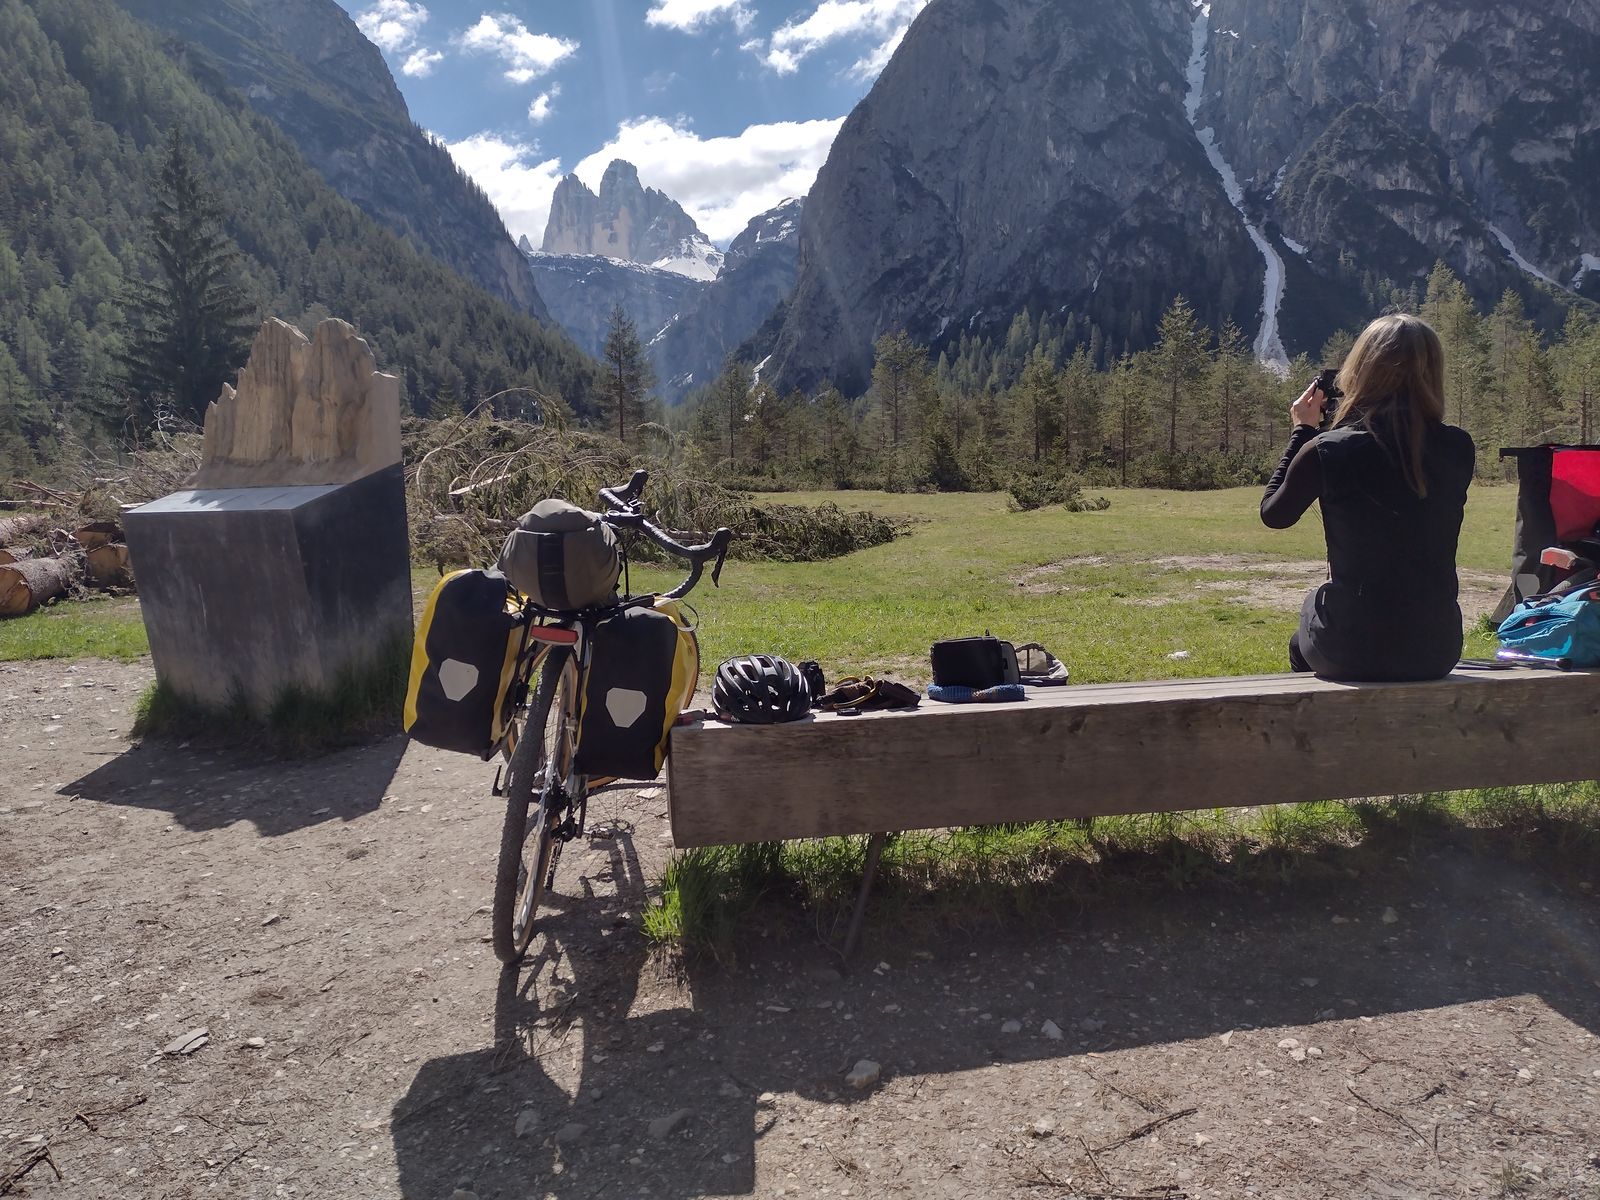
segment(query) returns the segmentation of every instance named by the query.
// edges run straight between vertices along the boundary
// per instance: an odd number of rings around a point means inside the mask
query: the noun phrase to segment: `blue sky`
[[[454,157],[494,199],[512,233],[540,244],[554,183],[571,171],[595,188],[606,164],[616,156],[635,163],[646,186],[657,186],[683,204],[713,240],[726,244],[753,215],[808,189],[843,118],[869,88],[923,0],[338,0],[385,55],[415,119],[449,145]]]

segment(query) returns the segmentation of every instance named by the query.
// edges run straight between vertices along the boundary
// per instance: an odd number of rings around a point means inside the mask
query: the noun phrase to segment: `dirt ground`
[[[610,792],[591,809],[591,839],[568,847],[548,936],[525,972],[502,976],[484,939],[500,813],[487,792],[493,768],[393,741],[299,765],[247,763],[194,748],[128,745],[124,732],[147,666],[0,664],[0,1182],[50,1150],[12,1189],[40,1197],[405,1197],[411,1200],[725,1196],[984,1197],[1599,1197],[1600,1184],[1600,879],[1559,877],[1492,844],[1417,842],[1300,873],[1267,891],[1202,889],[1064,904],[1017,921],[870,930],[857,962],[844,970],[797,912],[764,909],[732,964],[678,963],[650,954],[637,920],[668,853],[660,793]],[[857,1091],[845,1076],[863,1058],[880,1064],[881,1079]],[[188,1055],[162,1050],[199,1028],[209,1039]]]

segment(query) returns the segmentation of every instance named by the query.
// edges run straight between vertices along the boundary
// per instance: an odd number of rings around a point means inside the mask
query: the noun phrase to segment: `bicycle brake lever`
[[[713,542],[717,549],[717,558],[711,574],[713,586],[720,587],[720,575],[732,537],[731,530],[721,527],[713,537]]]

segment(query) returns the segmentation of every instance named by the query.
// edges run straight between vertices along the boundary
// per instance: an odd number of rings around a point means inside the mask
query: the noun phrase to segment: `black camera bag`
[[[935,643],[930,650],[935,685],[968,687],[979,690],[1003,684],[1015,684],[1021,681],[1016,653],[1011,643],[987,636],[943,640]]]

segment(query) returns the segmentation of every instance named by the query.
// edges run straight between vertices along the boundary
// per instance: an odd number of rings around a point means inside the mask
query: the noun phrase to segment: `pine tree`
[[[1445,356],[1446,418],[1480,438],[1488,432],[1486,416],[1489,410],[1486,395],[1489,385],[1489,349],[1483,322],[1464,285],[1443,262],[1439,262],[1430,275],[1421,314],[1440,336]]]
[[[1173,302],[1161,320],[1157,344],[1153,351],[1153,363],[1160,389],[1160,400],[1168,431],[1169,477],[1175,469],[1178,449],[1178,418],[1185,405],[1191,402],[1195,386],[1207,367],[1206,332],[1198,324],[1194,311],[1181,294]]]
[[[1056,371],[1042,352],[1035,352],[1028,360],[1013,394],[1013,401],[1023,439],[1035,464],[1040,463],[1060,433],[1061,401]]]
[[[1088,349],[1080,344],[1058,375],[1061,400],[1060,438],[1063,456],[1069,466],[1072,462],[1075,446],[1081,454],[1092,450],[1099,437],[1101,380],[1095,371]]]
[[[153,280],[132,282],[122,299],[129,322],[121,363],[144,424],[164,401],[181,417],[198,422],[246,358],[251,310],[235,280],[242,257],[224,231],[222,206],[197,173],[191,151],[181,131],[173,131],[158,181],[147,233],[158,271]]]
[[[901,329],[880,336],[875,344],[875,359],[872,377],[872,389],[885,421],[889,453],[895,454],[922,414],[919,410],[933,393],[926,352]]]
[[[1225,318],[1217,339],[1217,350],[1210,368],[1210,390],[1215,418],[1218,448],[1225,455],[1231,453],[1241,433],[1248,442],[1247,426],[1242,420],[1245,392],[1245,382],[1251,370],[1251,354],[1243,333],[1230,318]]]
[[[1552,352],[1553,365],[1567,424],[1576,443],[1590,445],[1596,435],[1597,410],[1600,406],[1600,325],[1577,307],[1569,312],[1560,343]]]
[[[655,382],[654,372],[647,360],[634,323],[617,304],[613,308],[602,354],[604,377],[600,392],[601,404],[608,418],[615,421],[619,441],[627,443],[630,430],[636,433],[639,425],[646,419],[648,392]]]
[[[730,469],[738,467],[737,436],[750,412],[753,372],[748,364],[730,355],[713,386],[705,407],[715,429],[719,428],[725,439],[724,446],[727,464]]]

